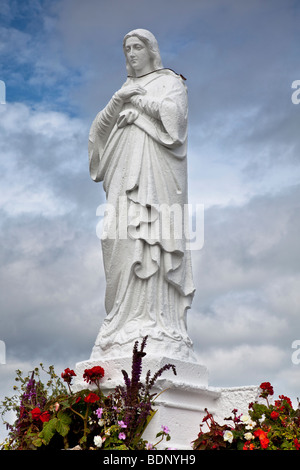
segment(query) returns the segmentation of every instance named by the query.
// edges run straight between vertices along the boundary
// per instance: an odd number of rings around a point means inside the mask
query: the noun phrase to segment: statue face
[[[128,63],[129,63],[136,74],[138,76],[152,71],[152,63],[150,54],[146,46],[138,37],[132,36],[127,39],[125,45],[125,51]]]

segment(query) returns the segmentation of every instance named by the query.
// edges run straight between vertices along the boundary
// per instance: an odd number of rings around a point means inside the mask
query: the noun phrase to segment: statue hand
[[[137,110],[133,109],[129,109],[122,111],[119,115],[117,122],[117,124],[118,128],[122,128],[133,123],[137,118],[139,114]]]
[[[136,95],[137,94],[146,94],[146,90],[142,87],[141,86],[136,84],[137,85],[131,85],[122,87],[117,93],[118,97],[122,99],[124,102],[128,102],[132,96]]]

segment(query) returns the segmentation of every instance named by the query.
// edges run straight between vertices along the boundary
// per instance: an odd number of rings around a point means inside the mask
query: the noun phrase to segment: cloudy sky
[[[0,159],[1,175],[0,198],[0,303],[0,339],[6,344],[6,364],[0,365],[0,399],[11,394],[16,368],[27,372],[40,363],[53,364],[58,372],[88,358],[104,316],[104,276],[100,244],[96,234],[97,219],[96,210],[104,196],[101,184],[96,184],[89,178],[87,149],[88,131],[94,117],[127,78],[121,40],[133,28],[147,28],[158,38],[164,66],[185,75],[189,92],[189,197],[191,205],[205,204],[205,241],[202,249],[192,252],[196,296],[188,317],[188,327],[199,361],[209,367],[211,386],[253,385],[269,380],[274,386],[276,395],[285,394],[295,400],[300,394],[300,364],[292,362],[293,342],[300,339],[300,255],[299,244],[300,222],[300,106],[292,102],[292,82],[300,79],[299,42],[300,4],[295,0],[150,0],[84,0],[1,0],[0,25],[0,78],[6,85],[6,104],[0,104]]]

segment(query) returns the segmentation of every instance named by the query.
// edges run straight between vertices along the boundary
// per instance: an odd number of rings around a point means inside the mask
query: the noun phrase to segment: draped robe
[[[194,293],[190,253],[186,248],[187,221],[187,118],[188,112],[186,87],[181,77],[168,69],[163,69],[139,78],[128,78],[123,86],[138,83],[146,90],[146,94],[134,95],[125,105],[116,93],[105,108],[98,113],[91,126],[89,138],[90,177],[97,182],[102,181],[107,201],[107,212],[104,218],[104,231],[101,241],[106,282],[105,305],[107,314],[101,327],[92,354],[91,358],[122,355],[126,345],[132,349],[132,342],[148,334],[148,344],[153,346],[156,352],[193,360],[192,343],[187,333],[186,312],[191,305]],[[121,114],[130,109],[137,111],[138,116],[132,124],[125,125]]]

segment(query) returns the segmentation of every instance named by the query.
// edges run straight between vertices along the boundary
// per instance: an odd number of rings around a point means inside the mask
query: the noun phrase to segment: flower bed
[[[8,436],[0,446],[4,450],[50,450],[74,448],[84,450],[154,450],[163,440],[170,441],[170,431],[164,424],[156,435],[156,442],[150,443],[143,439],[143,433],[156,412],[155,401],[158,395],[151,392],[156,381],[164,371],[171,369],[176,374],[175,365],[167,364],[156,372],[152,378],[149,370],[146,375],[145,383],[141,383],[142,363],[147,337],[144,337],[139,350],[137,341],[134,345],[133,351],[131,377],[126,371],[122,371],[125,385],[116,387],[110,395],[105,396],[101,389],[101,381],[106,373],[100,365],[85,370],[83,376],[89,387],[73,394],[72,389],[72,381],[75,374],[74,370],[66,368],[59,378],[51,365],[46,371],[42,364],[24,379],[18,370],[16,380],[20,385],[13,388],[20,393],[6,399],[0,405],[2,418],[8,429]],[[225,424],[218,424],[207,409],[197,437],[191,444],[191,450],[300,450],[300,408],[294,409],[289,398],[281,394],[274,403],[268,402],[274,393],[273,388],[269,382],[265,382],[260,385],[260,397],[264,402],[259,401],[249,404],[248,414],[239,414],[237,409],[232,411],[232,416],[225,418]],[[4,416],[7,411],[15,411],[17,420],[11,425],[5,421]],[[42,372],[46,373],[48,379],[45,384],[41,379]]]
[[[207,414],[203,419],[203,424],[199,427],[203,428],[206,422],[209,431],[200,430],[198,437],[193,443],[193,450],[300,450],[300,408],[294,409],[291,400],[282,394],[272,405],[268,400],[274,393],[273,388],[269,382],[265,382],[260,385],[260,393],[259,397],[265,400],[265,403],[255,402],[249,404],[249,410],[248,414],[238,414],[238,410],[234,409],[231,417],[223,419],[232,423],[220,425],[216,422],[211,414],[206,410]]]
[[[171,369],[176,374],[175,367],[171,364],[167,364],[156,372],[152,378],[149,370],[146,376],[145,385],[140,381],[142,369],[142,358],[146,355],[144,351],[147,337],[145,337],[139,350],[137,341],[133,349],[131,378],[126,371],[122,371],[124,378],[125,385],[116,387],[112,394],[105,396],[101,390],[101,380],[105,374],[104,368],[98,366],[84,370],[83,379],[90,385],[95,387],[92,391],[89,387],[73,394],[71,385],[75,372],[68,368],[59,377],[55,374],[53,366],[46,371],[40,363],[41,369],[48,374],[49,379],[46,385],[40,380],[41,370],[37,367],[30,376],[23,378],[21,371],[17,371],[16,379],[21,385],[19,391],[21,395],[16,395],[11,398],[6,398],[1,407],[3,420],[6,412],[12,410],[18,415],[13,425],[6,423],[10,435],[0,447],[5,450],[42,450],[79,448],[83,450],[96,450],[100,449],[109,450],[140,450],[155,449],[162,440],[170,441],[169,429],[165,426],[156,434],[157,442],[151,444],[142,438],[143,432],[154,415],[154,400],[157,394],[151,394],[152,388],[160,375],[166,370]]]

